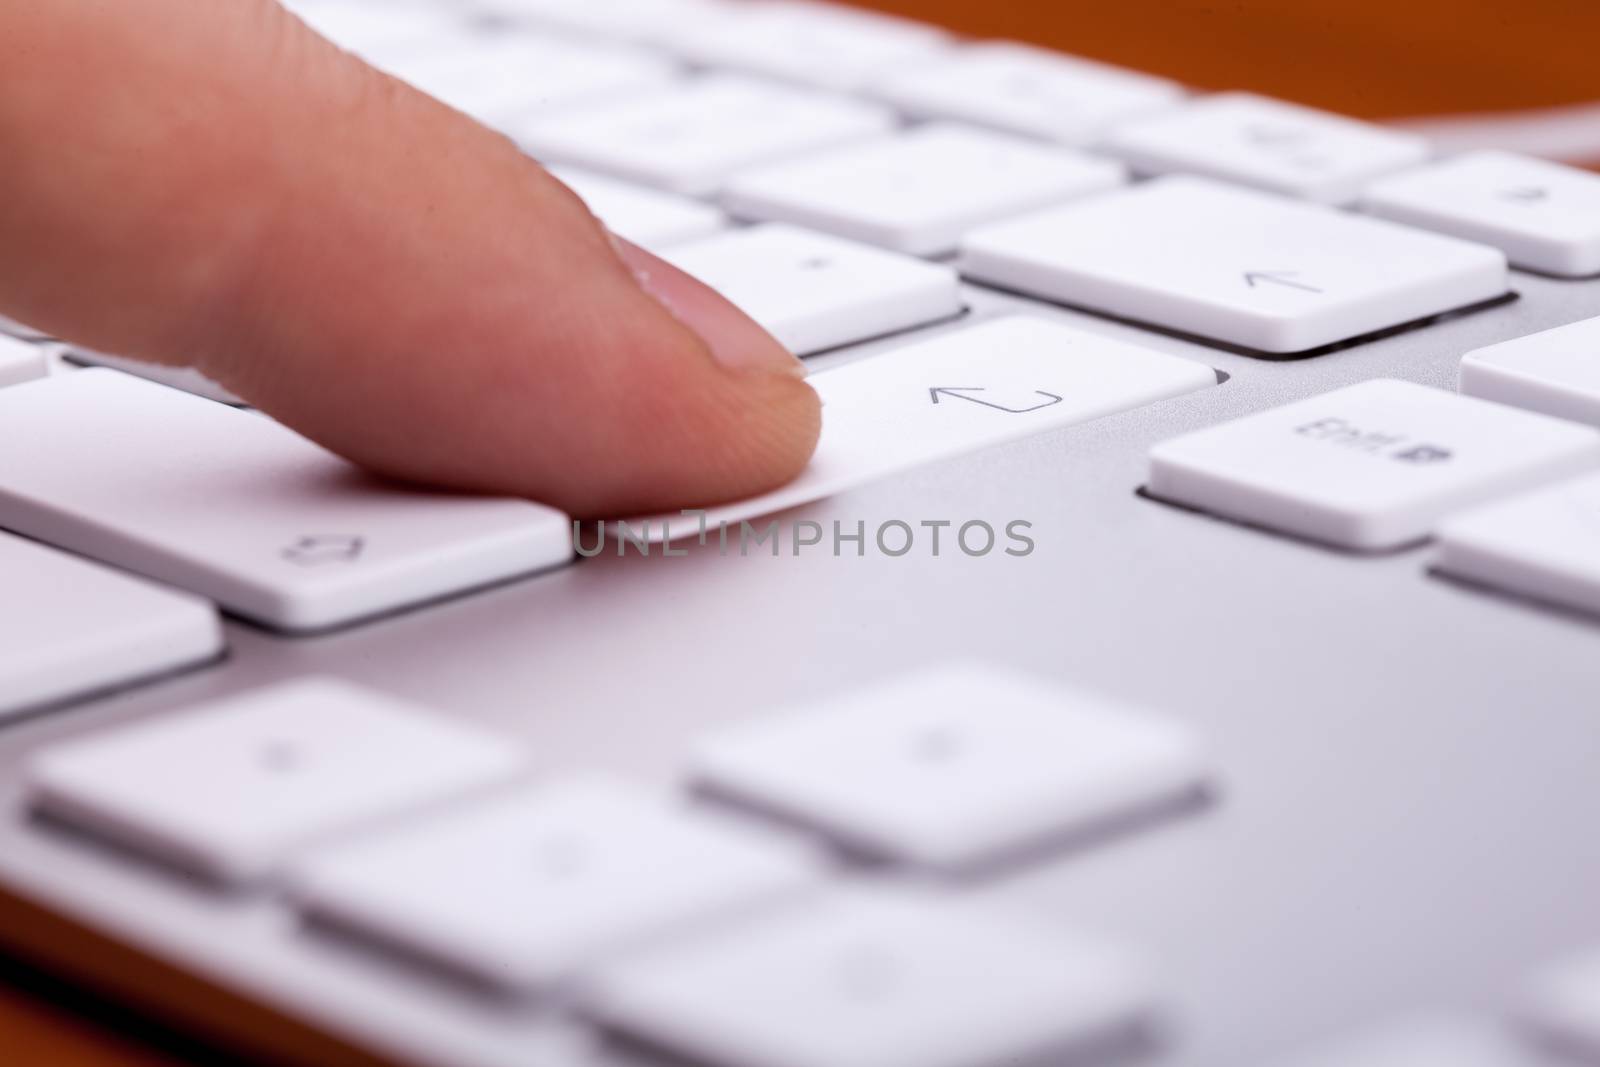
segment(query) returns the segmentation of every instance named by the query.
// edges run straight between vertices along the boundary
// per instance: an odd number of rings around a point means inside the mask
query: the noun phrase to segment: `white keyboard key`
[[[150,678],[215,659],[223,650],[223,636],[214,608],[203,601],[159,587],[11,535],[0,533],[0,717]]]
[[[729,76],[703,78],[667,91],[614,103],[581,107],[518,124],[518,138],[532,155],[546,162],[571,164],[688,195],[706,195],[716,192],[734,170],[883,132],[893,127],[893,115],[873,104]]]
[[[0,391],[0,526],[202,595],[243,616],[289,631],[322,629],[564,563],[571,558],[571,524],[563,514],[533,503],[410,490],[367,480],[342,461],[269,419],[113,371],[92,368]]]
[[[1006,135],[950,124],[936,124],[877,140],[842,147],[734,175],[724,190],[721,203],[734,214],[753,219],[789,222],[915,255],[940,255],[954,251],[962,234],[978,225],[1115,187],[1126,179],[1121,165]]]
[[[1559,964],[1537,978],[1527,996],[1523,1015],[1536,1031],[1565,1050],[1577,1054],[1581,1063],[1600,1062],[1600,951],[1592,951]]]
[[[678,37],[677,48],[694,62],[839,91],[855,91],[885,70],[926,58],[949,46],[948,35],[929,25],[832,4],[776,0],[743,6],[735,15]]]
[[[552,109],[654,93],[678,79],[677,67],[665,60],[634,50],[519,35],[486,38],[472,50],[422,54],[391,65],[390,71],[426,93],[514,137],[523,121]]]
[[[670,47],[674,41],[690,38],[734,16],[740,5],[718,0],[485,0],[480,6],[502,19],[574,33]]]
[[[1198,792],[1207,773],[1197,740],[1182,726],[1026,677],[971,664],[935,669],[854,692],[825,704],[736,726],[697,745],[692,758],[693,777],[716,792],[819,828],[855,850],[934,868],[962,869],[1135,814],[1144,814]]]
[[[1295,535],[1356,550],[1383,550],[1425,540],[1442,517],[1489,499],[1600,466],[1600,431],[1405,381],[1374,379],[1171,439],[1152,448],[1148,490],[1153,496]]]
[[[244,406],[244,402],[230,391],[194,368],[151,363],[74,346],[65,352],[65,357],[70,363],[87,367],[106,367],[213,400],[235,406]]]
[[[815,455],[797,480],[771,493],[708,510],[704,518],[712,537],[723,523],[735,543],[742,534],[740,521],[804,504],[906,469],[1025,436],[1042,433],[1217,384],[1215,372],[1208,366],[1041,319],[1019,316],[1002,318],[951,332],[816,375],[808,379],[824,402],[823,432]],[[637,520],[631,526],[658,541],[697,533],[698,520],[680,515]],[[974,531],[972,552],[985,548]]]
[[[1593,613],[1600,611],[1600,477],[1587,476],[1460,514],[1445,522],[1438,532],[1439,551],[1435,564],[1440,571],[1491,587]]]
[[[1273,1067],[1531,1067],[1547,1061],[1536,1060],[1533,1051],[1505,1027],[1490,1020],[1441,1016],[1399,1022],[1343,1040],[1306,1054],[1273,1061]]]
[[[591,211],[614,233],[639,246],[658,250],[670,245],[710,236],[725,227],[726,219],[720,210],[697,201],[620,181],[571,167],[553,166],[550,171],[584,200]]]
[[[0,333],[0,387],[16,384],[45,376],[49,370],[44,351],[40,346]]]
[[[522,767],[521,753],[506,743],[435,714],[333,679],[311,678],[274,686],[43,750],[27,767],[32,804],[49,814],[206,877],[234,885],[268,878],[292,853],[330,835],[507,778]]]
[[[1360,204],[1368,213],[1499,247],[1515,266],[1573,278],[1600,273],[1600,175],[1560,164],[1504,152],[1480,151],[1390,176],[1367,185]]]
[[[1075,1048],[1139,1022],[1153,1007],[1153,994],[1140,968],[1118,949],[1034,922],[917,895],[895,896],[882,892],[833,893],[789,905],[617,963],[602,970],[589,996],[588,1012],[613,1028],[680,1055],[720,1067],[986,1067],[1028,1061]]]
[[[1083,59],[1011,42],[976,43],[910,68],[893,70],[871,86],[874,94],[918,118],[953,119],[1073,145],[1095,144],[1111,123],[1175,105],[1185,94],[1176,83]]]
[[[1143,174],[1182,172],[1201,174],[1327,204],[1354,203],[1364,184],[1379,175],[1423,162],[1429,155],[1428,143],[1421,138],[1296,105],[1242,93],[1228,93],[1200,98],[1179,109],[1117,126],[1108,137],[1107,148]]]
[[[1600,317],[1531,334],[1469,352],[1463,357],[1459,372],[1459,388],[1463,393],[1600,427]]]
[[[675,247],[662,253],[663,258],[709,285],[747,313],[795,354],[805,355],[956,316],[964,306],[955,272],[949,268],[780,224],[766,224]]]
[[[526,992],[566,978],[621,947],[812,883],[820,869],[814,856],[802,848],[711,814],[699,814],[645,791],[601,780],[581,780],[525,789],[451,810],[385,833],[318,851],[299,864],[290,879],[297,899],[318,918],[441,962],[452,969],[500,987]]]
[[[961,270],[969,278],[1255,350],[1276,353],[1300,352],[1502,296],[1509,288],[1504,256],[1495,249],[1197,178],[1170,177],[974,230],[962,242]]]

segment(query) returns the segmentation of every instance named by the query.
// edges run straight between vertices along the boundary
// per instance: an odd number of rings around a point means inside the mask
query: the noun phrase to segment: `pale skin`
[[[271,0],[0,0],[0,313],[92,348],[201,370],[290,427],[369,470],[406,481],[539,499],[581,517],[615,517],[734,500],[789,481],[808,461],[820,428],[820,408],[798,362],[757,325],[708,288],[643,251],[611,238],[578,199],[504,138],[340,51]]]

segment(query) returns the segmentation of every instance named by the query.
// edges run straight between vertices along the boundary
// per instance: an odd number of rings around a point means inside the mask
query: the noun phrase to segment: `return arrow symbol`
[[[1013,408],[964,394],[973,392],[986,391],[986,387],[931,387],[929,391],[932,403],[937,405],[941,399],[941,394],[952,397],[965,400],[1010,413],[1024,413],[1051,406],[1064,400],[1061,396],[1040,390],[1033,390],[1039,395],[1047,398],[1044,402],[1025,408]]]

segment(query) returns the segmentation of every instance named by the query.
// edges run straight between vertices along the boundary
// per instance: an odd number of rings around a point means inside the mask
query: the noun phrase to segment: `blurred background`
[[[1386,118],[1458,112],[1540,108],[1600,100],[1600,2],[1589,0],[1159,0],[864,0],[864,6],[935,22],[972,36],[1012,37],[1178,79],[1206,89],[1244,88],[1358,116]]]
[[[1600,166],[1600,0],[1183,0],[856,0],[862,6],[936,23],[970,36],[1015,39],[1170,77],[1202,89],[1246,89],[1360,117],[1405,121],[1451,146],[1491,145]],[[0,1061],[31,1067],[156,1067],[215,1062],[214,1051],[0,955]]]
[[[862,6],[942,24],[971,36],[1014,38],[1169,77],[1203,89],[1247,89],[1355,116],[1379,119],[1415,119],[1424,132],[1452,145],[1504,147],[1590,165],[1600,164],[1600,1],[1588,0],[1163,0],[856,0]],[[1472,116],[1455,122],[1426,121],[1441,116]]]

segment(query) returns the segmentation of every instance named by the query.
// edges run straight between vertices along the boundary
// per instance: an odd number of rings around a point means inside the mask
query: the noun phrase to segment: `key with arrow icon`
[[[1284,354],[1301,353],[1505,296],[1508,285],[1505,257],[1494,248],[1187,175],[1167,175],[1118,191],[1070,202],[974,229],[964,237],[959,269],[972,281],[1258,352]]]
[[[665,515],[632,518],[628,526],[650,540],[693,538],[703,530],[716,539],[718,523],[726,523],[731,541],[741,537],[740,521],[750,521],[757,532],[774,519],[758,519],[910,468],[1216,386],[1217,374],[1207,363],[1104,336],[1041,317],[1006,314],[814,375],[809,381],[822,400],[826,414],[815,456],[798,478],[762,496],[708,509],[703,516]],[[929,386],[929,382],[983,382],[979,385]]]

